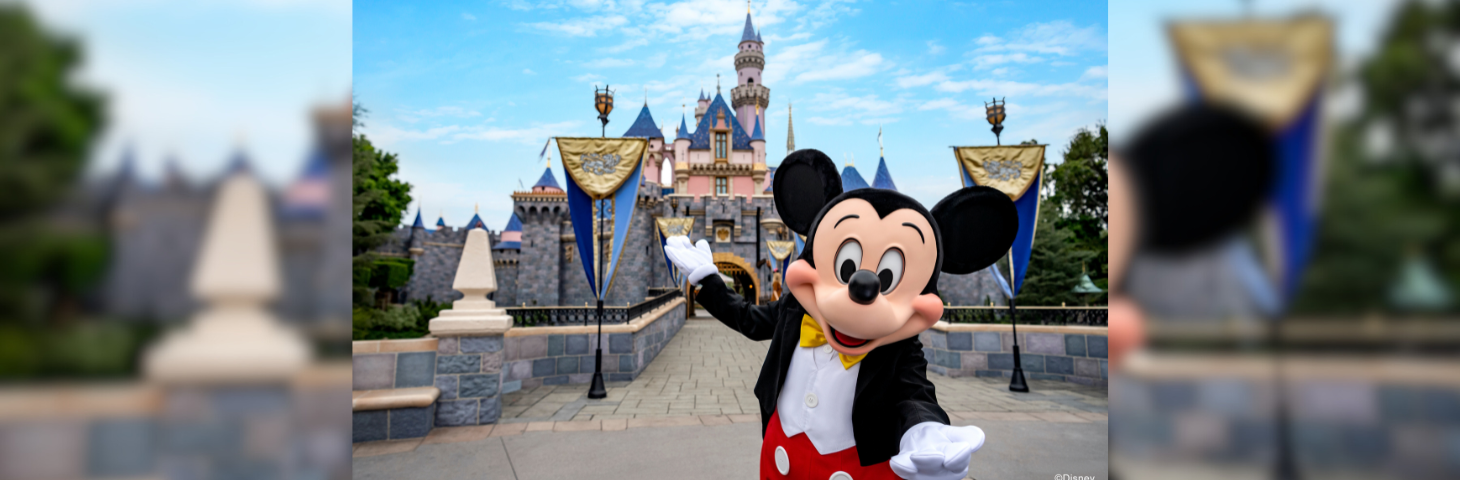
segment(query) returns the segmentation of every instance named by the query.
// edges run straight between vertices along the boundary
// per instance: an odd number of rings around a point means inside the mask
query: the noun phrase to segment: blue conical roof
[[[485,223],[483,222],[478,214],[474,214],[470,221],[467,224],[465,228],[468,229],[479,228],[486,229]]]
[[[725,101],[722,95],[716,94],[690,138],[692,142],[690,149],[702,150],[711,148],[710,127],[722,111],[727,122],[731,127],[731,149],[744,150],[750,149],[749,143],[750,137],[736,120],[734,112]]]
[[[686,117],[682,113],[682,118],[681,125],[678,130],[676,139],[690,139],[690,136],[686,121]]]
[[[503,231],[506,232],[520,232],[522,229],[522,224],[519,218],[513,213],[506,227]]]
[[[438,221],[436,224],[436,226],[438,230],[446,228],[447,226],[446,222],[444,220],[444,216],[442,217],[438,217]]]
[[[869,186],[858,172],[854,166],[847,165],[842,173],[842,181],[843,191],[850,191],[865,188],[869,188]]]
[[[750,138],[752,141],[757,140],[764,141],[764,137],[759,121],[759,116],[755,117],[755,121],[752,133]]]
[[[755,28],[753,26],[750,13],[748,11],[746,18],[741,42],[750,41],[759,41]]]
[[[546,168],[544,173],[538,181],[533,187],[535,188],[540,187],[548,187],[561,190],[561,188],[557,182],[554,175],[552,173],[550,168]]]
[[[766,188],[764,189],[764,193],[772,193],[773,191],[772,187],[774,180],[774,175],[777,167],[773,166],[768,168],[768,172],[767,177]]]
[[[420,228],[424,229],[425,227],[422,218],[421,213],[419,207],[417,213],[417,214],[413,223],[412,228]]]
[[[664,138],[656,123],[654,121],[646,103],[642,109],[632,126],[621,136],[626,137],[658,138]]]
[[[879,164],[874,177],[873,186],[875,188],[892,190],[896,191],[897,189],[893,181],[887,168],[886,163],[884,158],[879,158]]]

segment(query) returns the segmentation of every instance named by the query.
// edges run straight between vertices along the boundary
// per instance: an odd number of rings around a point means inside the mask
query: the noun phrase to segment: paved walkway
[[[633,383],[609,383],[607,399],[586,400],[587,385],[544,386],[505,395],[502,421],[496,426],[437,428],[425,439],[356,444],[354,478],[622,478],[755,478],[760,439],[758,405],[752,391],[769,342],[752,342],[710,318],[693,317],[661,353]],[[989,435],[990,443],[973,457],[972,476],[981,480],[1064,474],[1106,477],[1107,390],[1056,381],[1030,380],[1031,393],[1009,393],[1006,379],[951,378],[930,374],[941,405],[958,425],[980,425]]]

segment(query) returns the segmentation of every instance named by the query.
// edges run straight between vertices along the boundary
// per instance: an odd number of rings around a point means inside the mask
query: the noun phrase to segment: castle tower
[[[697,101],[697,107],[695,111],[695,116],[697,124],[698,125],[709,106],[712,99],[702,89],[699,97]]]
[[[747,15],[741,40],[734,61],[738,79],[738,86],[732,89],[732,106],[745,131],[750,131],[755,123],[766,124],[762,113],[769,106],[770,90],[762,84],[761,78],[765,60],[760,34],[754,29],[748,7]]]

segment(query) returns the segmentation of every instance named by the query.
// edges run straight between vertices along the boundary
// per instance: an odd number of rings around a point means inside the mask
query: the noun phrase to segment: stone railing
[[[1108,353],[1107,328],[1091,326],[1022,325],[1022,320],[1015,337],[1013,326],[1005,324],[954,324],[939,322],[919,336],[931,372],[948,376],[1010,377],[1013,371],[1014,359],[1013,345],[1018,341],[1022,369],[1028,379],[1064,381],[1086,385],[1103,386],[1108,382]]]
[[[559,326],[583,326],[597,323],[597,312],[596,307],[506,307],[507,314],[512,316],[514,327]],[[683,295],[680,290],[670,289],[651,299],[630,306],[604,307],[604,324],[622,324],[633,320]]]
[[[1016,307],[1018,325],[1063,325],[1106,326],[1108,322],[1108,308],[1103,306],[1083,307],[1062,307],[1031,306],[1027,307]],[[946,306],[940,320],[950,323],[994,324],[1010,324],[1009,308],[1005,306]]]

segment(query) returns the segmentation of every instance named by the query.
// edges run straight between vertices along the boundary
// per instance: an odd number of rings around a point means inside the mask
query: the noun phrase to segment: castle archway
[[[755,270],[748,261],[741,257],[732,253],[724,252],[713,253],[713,261],[720,272],[732,278],[735,284],[734,289],[744,297],[752,302],[758,303],[762,290],[759,276],[755,274]]]

